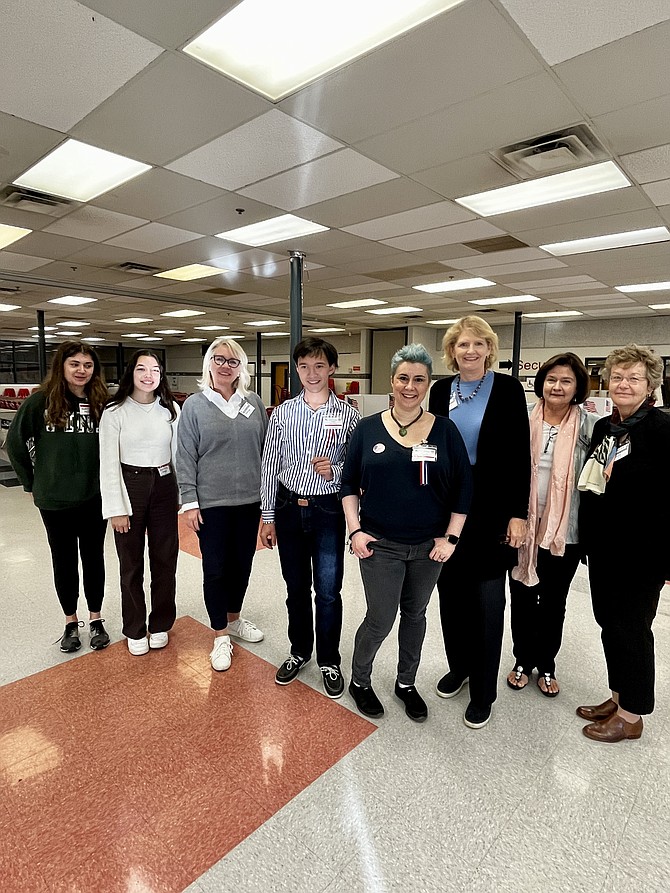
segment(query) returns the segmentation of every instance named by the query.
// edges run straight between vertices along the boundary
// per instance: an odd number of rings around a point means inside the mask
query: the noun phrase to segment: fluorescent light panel
[[[253,327],[273,326],[278,325],[284,325],[283,321],[269,320],[263,320],[259,321],[254,321],[246,322],[245,325]]]
[[[151,169],[151,166],[70,138],[12,182],[16,185],[82,202],[87,202],[130,180]]]
[[[663,304],[658,304],[648,305],[650,309],[661,310],[666,309],[670,309],[670,303],[661,303]]]
[[[539,312],[523,313],[523,318],[541,318],[564,317],[576,316],[583,315],[583,313],[575,310],[571,310],[567,311],[553,311]]]
[[[72,326],[76,327],[89,326],[90,324],[89,322],[81,321],[68,320],[66,321],[62,321],[57,325],[62,326]]]
[[[130,318],[123,318],[114,320],[119,323],[136,324],[148,322],[153,322],[153,318],[128,317]]]
[[[495,285],[495,282],[482,278],[478,277],[474,278],[459,280],[448,280],[450,281],[415,286],[411,287],[415,289],[424,292],[431,293],[448,292],[487,287]]]
[[[426,323],[430,325],[449,325],[457,322],[459,318],[451,318],[453,319],[431,320],[427,320]]]
[[[396,306],[385,308],[365,311],[366,313],[380,315],[385,315],[400,314],[412,312],[423,312],[423,308],[408,306]]]
[[[308,329],[308,332],[313,333],[325,334],[328,333],[344,332],[345,330],[344,328],[331,327],[327,328],[314,328]]]
[[[138,340],[144,342],[158,342],[163,340],[163,339],[159,337],[149,336],[144,335],[137,339]]]
[[[361,299],[327,304],[327,306],[342,309],[367,307],[377,305],[383,305],[389,303],[382,300],[371,298]]]
[[[156,330],[154,334],[163,335],[170,335],[185,334],[185,330],[166,329],[168,330]]]
[[[484,217],[567,200],[627,187],[632,185],[628,179],[613,161],[607,161],[598,164],[537,179],[455,199],[457,203]]]
[[[518,295],[514,296],[499,297],[484,299],[478,299],[469,301],[468,303],[482,306],[491,305],[489,306],[499,305],[521,303],[534,301],[538,301],[541,299],[531,295]]]
[[[61,336],[72,336],[81,335],[81,331],[74,331],[66,330],[68,331],[61,330],[56,332],[56,335],[60,337]]]
[[[22,308],[18,305],[15,305],[0,303],[0,312],[8,312]]]
[[[208,265],[198,264],[192,264],[153,274],[155,278],[164,278],[181,281],[189,281],[208,277],[227,272],[227,270]]]
[[[205,315],[205,311],[183,309],[181,310],[173,311],[162,313],[161,312],[160,316],[165,317],[170,317],[183,318],[195,316],[200,315]]]
[[[91,336],[92,337],[87,337],[80,339],[84,342],[103,342],[105,339],[101,337],[97,337]]]
[[[55,331],[57,328],[57,326],[45,326],[43,327],[45,332],[50,331]],[[33,326],[28,328],[29,331],[39,331],[39,326]]]
[[[264,337],[276,337],[289,336],[290,332],[277,332],[276,331],[272,332],[262,333]]]
[[[286,214],[275,218],[217,234],[219,238],[255,247],[282,241],[328,230],[329,228],[290,214]]]
[[[145,337],[146,333],[125,333],[120,336],[120,337],[124,338],[135,339],[139,339]]]
[[[623,293],[633,293],[670,290],[670,281],[666,281],[662,282],[658,282],[636,284],[617,286],[614,288]]]
[[[196,337],[190,337],[192,338],[187,338],[181,339],[180,338],[181,342],[187,343],[204,342],[208,339]]]
[[[670,240],[670,231],[665,227],[656,227],[647,229],[638,230],[542,245],[538,247],[555,256],[571,255],[655,243]]]
[[[463,0],[382,0],[341,0],[336,4],[316,3],[312,0],[293,0],[288,8],[275,0],[244,0],[183,48],[185,52],[276,102],[309,83],[408,31],[438,14],[460,4]]]
[[[54,299],[50,299],[49,303],[61,304],[71,306],[79,306],[97,301],[97,299],[84,297],[80,296],[70,295]]]
[[[205,331],[217,331],[228,330],[230,327],[222,325],[209,325],[205,326],[193,326],[194,330]]]
[[[0,224],[0,249],[5,248],[32,232],[32,230],[28,229],[4,224]]]

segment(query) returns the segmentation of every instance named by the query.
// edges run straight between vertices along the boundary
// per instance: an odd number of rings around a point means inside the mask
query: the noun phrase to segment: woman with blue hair
[[[372,667],[377,651],[391,630],[400,609],[398,669],[394,693],[405,706],[405,713],[417,723],[427,718],[427,706],[415,688],[415,679],[426,629],[426,609],[441,570],[454,553],[470,505],[472,482],[466,447],[454,423],[426,411],[422,406],[431,383],[432,359],[422,344],[410,344],[400,349],[391,360],[392,407],[382,413],[362,419],[351,438],[343,471],[341,495],[349,532],[350,549],[359,559],[367,606],[366,616],[356,634],[351,681],[349,690],[360,712],[369,717],[379,717],[385,712],[371,685]]]

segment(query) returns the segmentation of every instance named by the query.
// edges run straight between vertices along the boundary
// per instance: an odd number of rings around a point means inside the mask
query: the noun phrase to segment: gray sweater
[[[265,407],[256,394],[249,392],[245,402],[255,409],[247,418],[241,411],[234,420],[227,416],[201,392],[190,396],[184,403],[177,431],[178,435],[176,466],[182,504],[197,503],[201,509],[217,506],[233,506],[260,502],[260,477],[261,455],[268,423]]]

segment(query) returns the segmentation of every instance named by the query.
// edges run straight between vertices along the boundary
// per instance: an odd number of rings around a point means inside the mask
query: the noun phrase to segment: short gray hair
[[[652,392],[662,385],[664,368],[662,359],[650,349],[644,346],[640,346],[634,343],[629,343],[624,347],[616,349],[609,354],[606,360],[604,377],[609,381],[609,377],[614,366],[628,367],[641,363],[646,367],[646,375]]]
[[[236,386],[237,391],[244,397],[249,393],[251,378],[248,368],[248,357],[236,340],[223,336],[217,338],[210,344],[204,356],[202,377],[197,383],[201,390],[214,387],[211,376],[211,363],[216,347],[225,346],[241,363]]]
[[[391,360],[391,375],[394,376],[400,364],[404,362],[424,364],[427,368],[429,376],[432,376],[432,358],[423,344],[417,343],[411,343],[399,349],[393,356]]]

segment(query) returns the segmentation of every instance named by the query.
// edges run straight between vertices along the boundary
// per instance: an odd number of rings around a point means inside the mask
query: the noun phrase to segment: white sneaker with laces
[[[210,659],[212,668],[217,671],[226,671],[231,665],[231,661],[233,646],[228,635],[215,637],[213,650],[210,654]]]
[[[229,634],[244,641],[255,643],[264,640],[264,633],[259,629],[250,621],[241,617],[237,620],[228,622],[228,630]]]
[[[152,649],[160,649],[166,647],[168,643],[168,632],[159,632],[157,633],[150,633],[149,638],[149,647]]]
[[[127,638],[127,643],[130,654],[138,656],[148,653],[149,649],[149,643],[147,637],[137,639]]]

